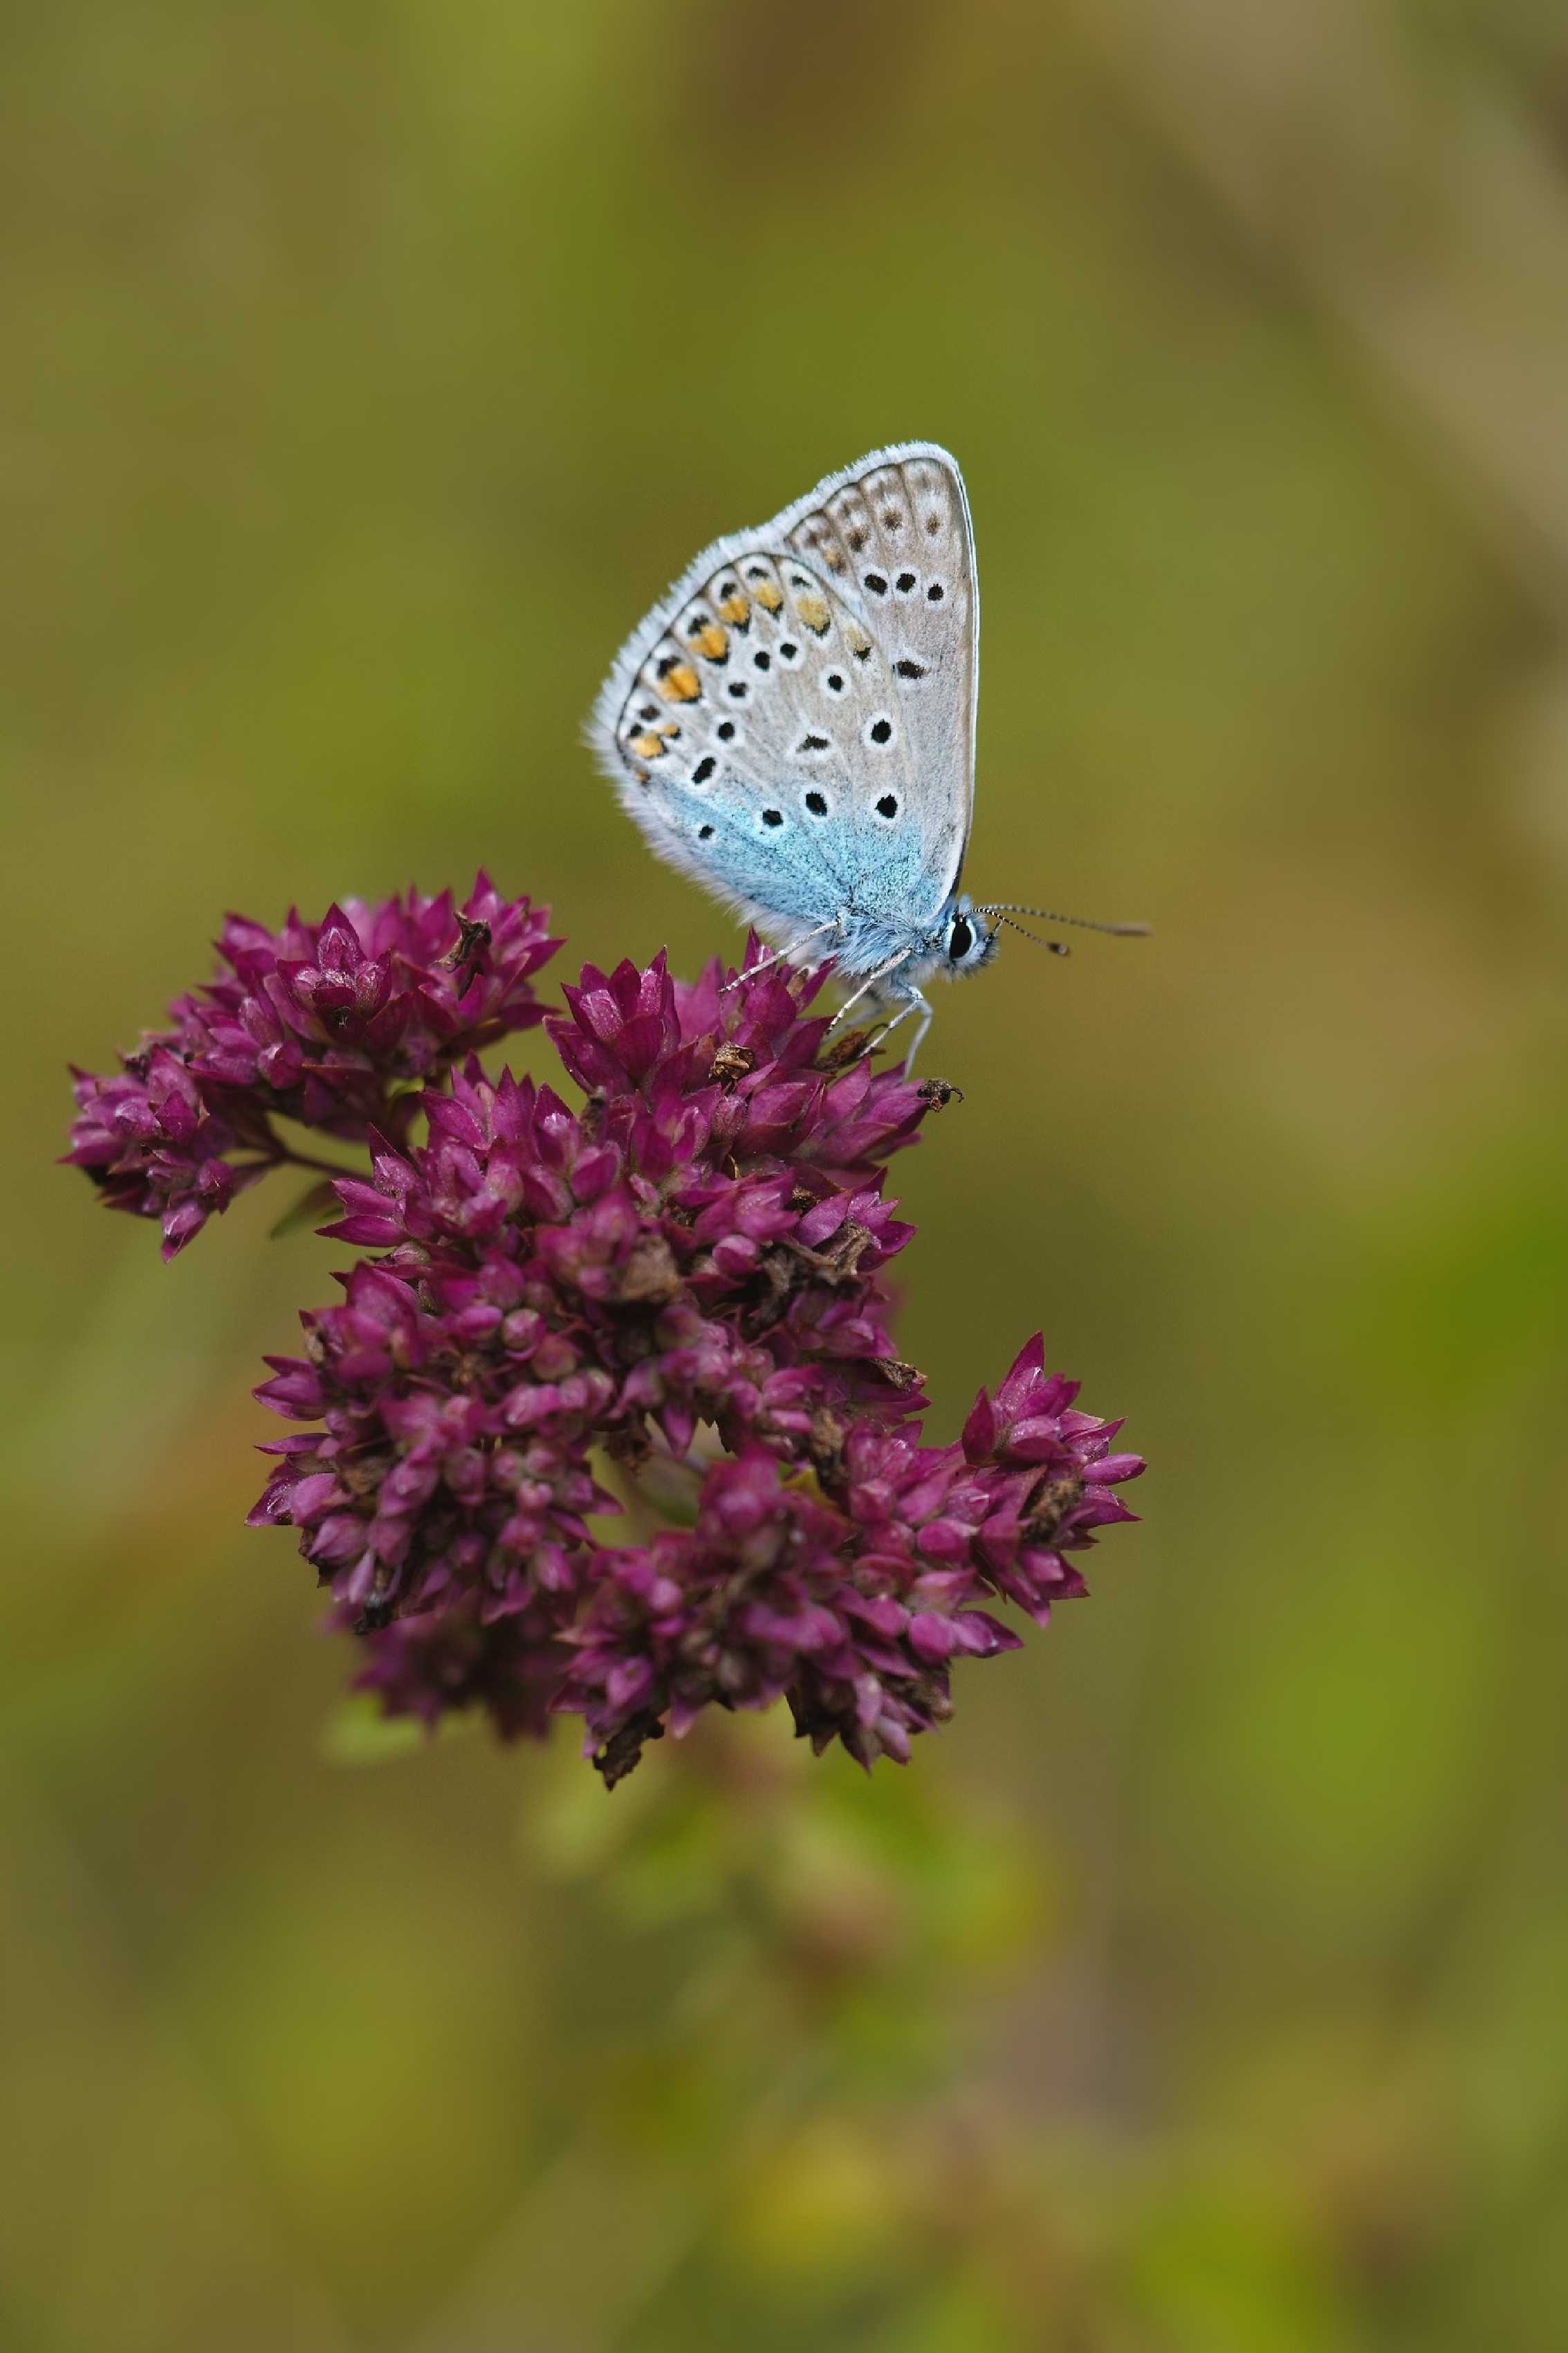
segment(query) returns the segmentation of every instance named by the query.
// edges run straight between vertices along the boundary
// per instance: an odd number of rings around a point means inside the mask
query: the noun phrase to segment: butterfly
[[[905,1064],[911,1063],[932,1018],[922,985],[939,972],[955,977],[988,965],[1011,914],[1047,913],[1010,903],[976,904],[958,889],[972,821],[978,667],[979,586],[968,499],[957,461],[936,443],[904,442],[879,448],[822,481],[764,525],[717,540],[699,555],[626,642],[597,699],[586,730],[591,747],[656,853],[701,882],[776,947],[765,963],[832,957],[836,977],[857,984],[837,1019],[868,998],[890,1030],[919,1017]]]

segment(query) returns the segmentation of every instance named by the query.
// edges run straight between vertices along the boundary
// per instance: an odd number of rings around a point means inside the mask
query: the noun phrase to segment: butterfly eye
[[[970,952],[973,939],[973,930],[966,919],[959,915],[953,922],[950,934],[949,950],[950,959],[961,962]]]

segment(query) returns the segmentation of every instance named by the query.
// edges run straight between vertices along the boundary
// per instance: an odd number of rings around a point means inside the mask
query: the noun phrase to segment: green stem
[[[292,1165],[322,1174],[331,1178],[353,1177],[360,1173],[349,1166],[332,1163],[284,1147],[277,1156],[279,1165]]]

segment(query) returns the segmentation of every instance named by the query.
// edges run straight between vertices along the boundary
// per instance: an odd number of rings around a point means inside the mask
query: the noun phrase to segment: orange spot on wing
[[[645,733],[632,739],[630,749],[641,758],[651,759],[660,756],[666,747],[659,735],[650,733]]]
[[[737,589],[735,593],[720,602],[718,610],[722,619],[736,627],[744,628],[749,621],[750,603],[744,593]]]
[[[756,601],[771,613],[775,613],[781,609],[784,600],[782,592],[775,584],[769,580],[757,585],[755,591]]]
[[[795,600],[796,609],[804,625],[815,634],[824,635],[829,626],[830,613],[826,601],[814,591],[799,595]]]
[[[687,702],[698,698],[701,691],[698,674],[688,663],[678,662],[658,681],[658,691],[667,700]]]
[[[720,660],[728,652],[728,633],[715,622],[709,621],[703,624],[695,631],[690,640],[693,649],[711,660]]]

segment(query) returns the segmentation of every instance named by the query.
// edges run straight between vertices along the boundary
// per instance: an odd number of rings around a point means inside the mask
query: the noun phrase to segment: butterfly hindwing
[[[753,544],[693,586],[636,670],[616,724],[617,753],[631,786],[623,796],[656,848],[750,913],[795,930],[865,902],[869,886],[900,865],[918,869],[919,839],[901,818],[911,791],[909,749],[889,668],[871,635],[815,571],[796,558]]]
[[[652,846],[781,939],[851,911],[857,935],[897,937],[933,917],[952,889],[967,837],[972,776],[975,607],[973,555],[962,483],[952,460],[926,445],[906,445],[830,479],[761,530],[718,543],[695,563],[629,641],[595,710],[594,744]]]

